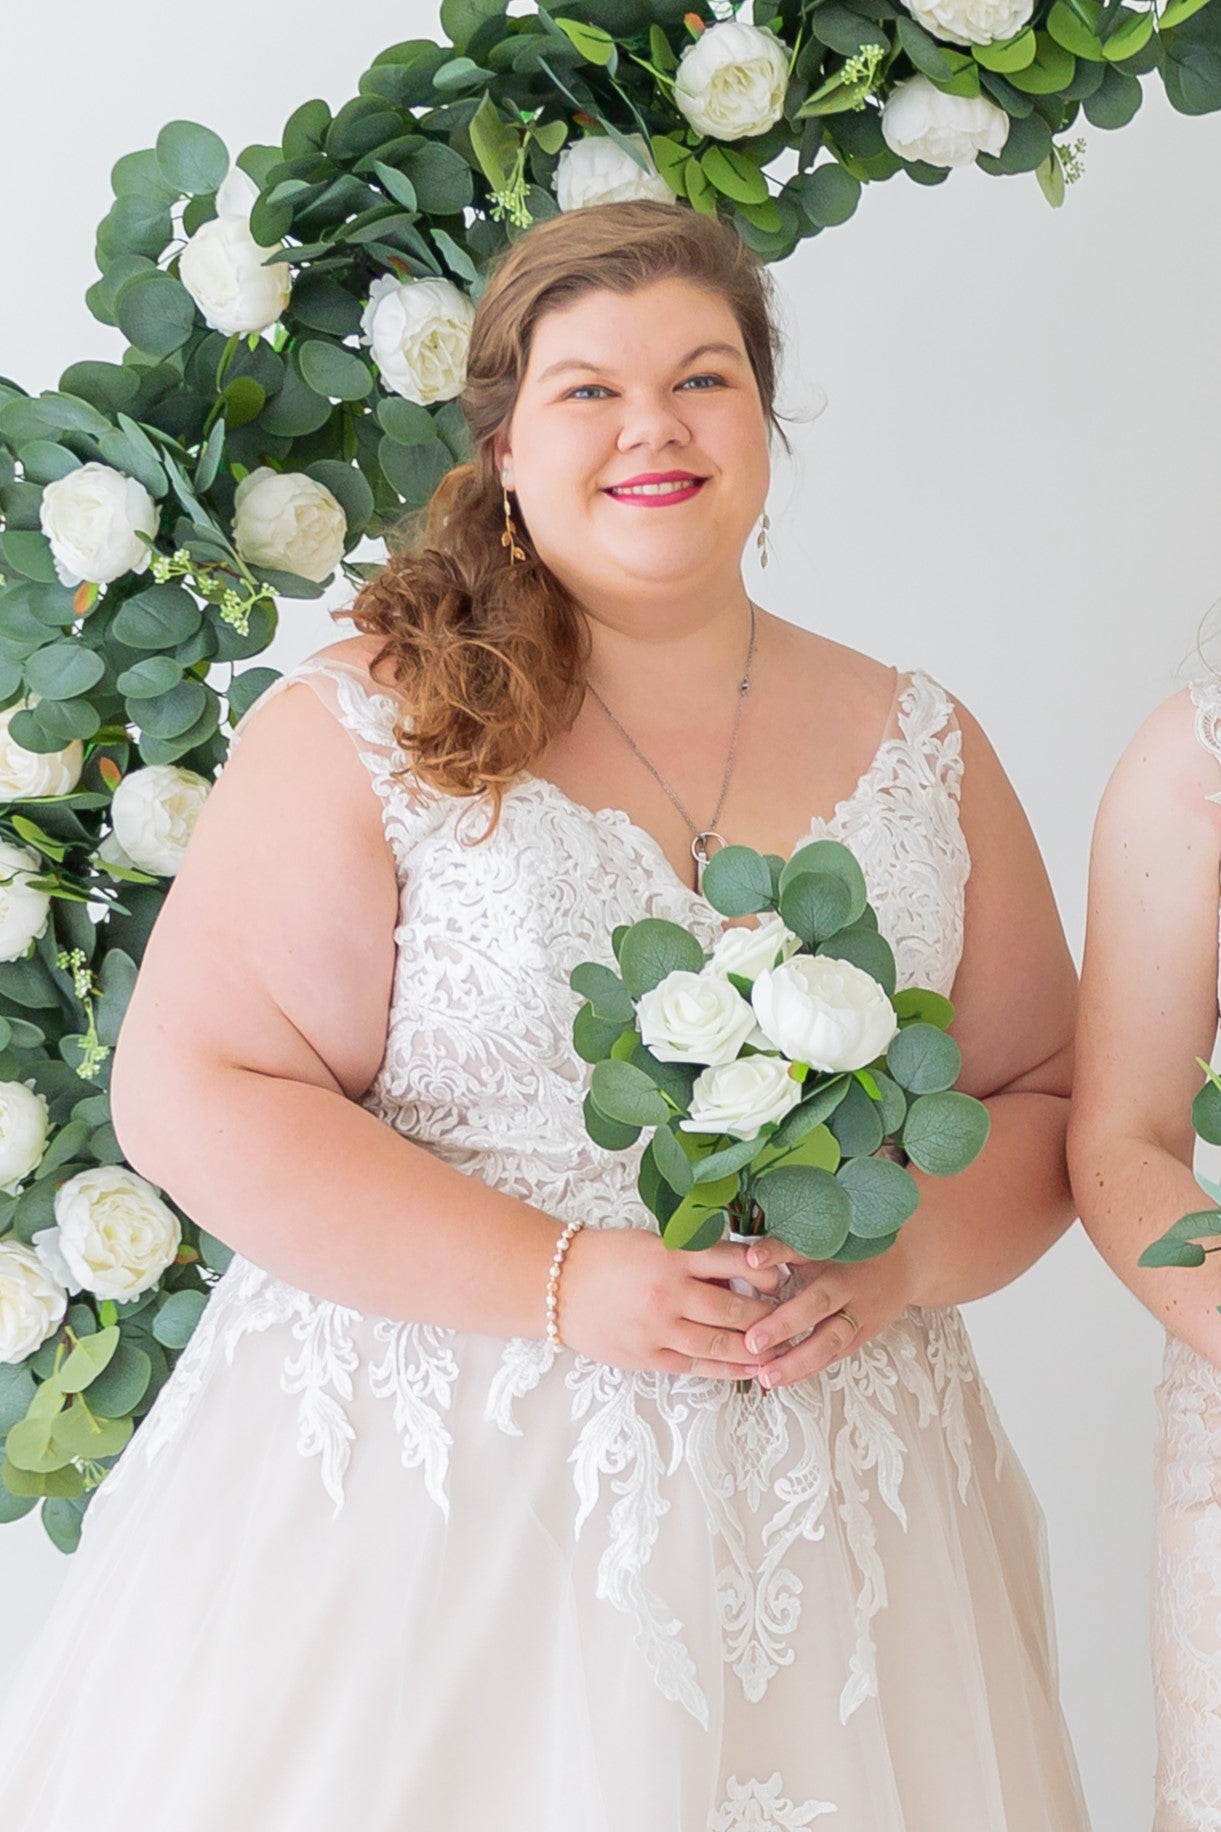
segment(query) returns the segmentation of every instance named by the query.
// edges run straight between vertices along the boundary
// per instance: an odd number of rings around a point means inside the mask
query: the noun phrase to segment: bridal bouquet
[[[869,904],[863,875],[851,851],[835,841],[816,841],[784,860],[740,846],[723,847],[707,863],[704,897],[725,916],[760,915],[759,925],[729,927],[709,954],[683,926],[653,917],[616,928],[611,939],[619,972],[593,961],[575,967],[569,983],[584,999],[572,1027],[577,1053],[594,1067],[583,1110],[589,1136],[608,1150],[628,1149],[649,1129],[637,1187],[669,1247],[696,1251],[732,1235],[773,1234],[807,1258],[858,1262],[885,1252],[919,1204],[919,1189],[904,1162],[936,1175],[953,1175],[974,1161],[988,1137],[989,1117],[982,1103],[954,1089],[962,1059],[947,1031],[954,1007],[928,989],[896,990],[895,960]]]
[[[1221,1250],[1218,1246],[1206,1248],[1199,1243],[1203,1240],[1221,1238],[1221,1205],[1185,1214],[1143,1252],[1138,1263],[1143,1268],[1184,1268],[1202,1266],[1208,1254]],[[1221,1145],[1221,1078],[1207,1063],[1197,1059],[1207,1078],[1193,1102],[1192,1119],[1195,1132],[1206,1144]],[[1198,1179],[1205,1191],[1217,1204],[1221,1204],[1221,1187],[1202,1178]]]

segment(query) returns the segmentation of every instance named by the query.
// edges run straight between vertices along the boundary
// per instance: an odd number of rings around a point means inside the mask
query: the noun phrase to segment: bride
[[[1084,1832],[1086,1817],[1058,1698],[1041,1514],[983,1389],[956,1305],[1011,1281],[1052,1244],[1070,1219],[1063,1150],[1074,977],[1040,858],[1013,792],[976,722],[924,673],[899,674],[750,602],[740,560],[767,498],[778,344],[766,272],[726,226],[675,204],[597,205],[537,224],[513,243],[478,300],[463,398],[475,455],[441,482],[422,530],[355,602],[358,631],[292,669],[247,715],[151,938],[114,1062],[114,1125],[131,1162],[237,1252],[170,1381],[91,1507],[79,1556],[0,1727],[0,1793],[7,1832],[68,1832],[87,1803],[91,1832],[248,1827],[525,1832],[788,1832],[827,1817],[846,1832]],[[635,1191],[636,1152],[607,1153],[585,1134],[570,968],[610,954],[612,928],[650,914],[689,925],[710,948],[726,925],[700,894],[696,855],[713,835],[787,856],[810,836],[835,835],[856,851],[904,982],[954,992],[966,1087],[989,1102],[992,1141],[972,1170],[943,1183],[921,1178],[922,1207],[892,1251],[861,1265],[796,1264],[795,1291],[778,1303],[777,1251],[734,1244],[670,1253]]]

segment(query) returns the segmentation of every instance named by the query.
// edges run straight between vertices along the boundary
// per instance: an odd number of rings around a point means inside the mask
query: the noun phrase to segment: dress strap
[[[1217,761],[1221,768],[1221,680],[1210,674],[1207,678],[1193,680],[1190,686],[1191,699],[1195,708],[1195,733],[1198,741]],[[1208,795],[1206,799],[1213,802],[1221,802],[1221,789]]]
[[[403,701],[391,690],[371,686],[366,668],[334,656],[312,655],[276,679],[241,716],[230,737],[230,755],[252,721],[282,690],[299,681],[307,683],[345,730],[368,771],[380,801],[384,830],[401,869],[420,823],[418,810],[428,798],[422,786],[410,780],[410,760],[394,735],[403,715]]]
[[[956,804],[960,800],[963,771],[962,735],[954,702],[948,692],[931,676],[920,669],[900,674],[896,705],[897,721],[901,738],[895,741],[905,746],[915,767],[931,786],[941,787]]]

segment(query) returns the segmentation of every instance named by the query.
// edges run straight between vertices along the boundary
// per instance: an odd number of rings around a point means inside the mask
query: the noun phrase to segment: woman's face
[[[718,587],[739,576],[742,550],[765,504],[770,472],[765,414],[737,322],[723,299],[684,280],[666,279],[627,295],[597,289],[540,318],[507,434],[496,441],[498,462],[542,561],[586,604]],[[673,492],[615,493],[632,481],[675,477],[694,480]]]

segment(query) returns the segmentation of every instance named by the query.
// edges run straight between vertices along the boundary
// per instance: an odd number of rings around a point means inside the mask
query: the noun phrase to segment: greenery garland
[[[146,942],[235,722],[276,676],[253,662],[275,635],[278,598],[318,596],[339,571],[355,587],[378,569],[351,556],[428,498],[469,446],[460,405],[466,335],[486,260],[540,216],[630,195],[664,196],[722,216],[769,262],[854,213],[864,184],[900,173],[930,185],[971,159],[992,174],[1033,172],[1054,204],[1078,170],[1080,145],[1063,140],[1081,114],[1096,128],[1122,127],[1141,104],[1141,77],[1157,72],[1174,107],[1195,114],[1221,107],[1221,5],[1183,0],[1144,10],[1113,0],[756,0],[753,19],[713,0],[705,17],[672,0],[592,0],[509,18],[503,0],[443,0],[444,44],[414,39],[384,51],[337,114],[317,99],[294,111],[278,145],[249,145],[235,161],[209,128],[177,121],[113,168],[114,203],[99,228],[91,312],[127,339],[122,362],[77,361],[42,395],[0,380],[0,1183],[0,1523],[40,1508],[50,1539],[72,1551],[88,1501],[164,1383],[230,1253],[124,1162],[108,1113],[109,1062]],[[795,153],[795,169],[781,182],[771,168]]]

